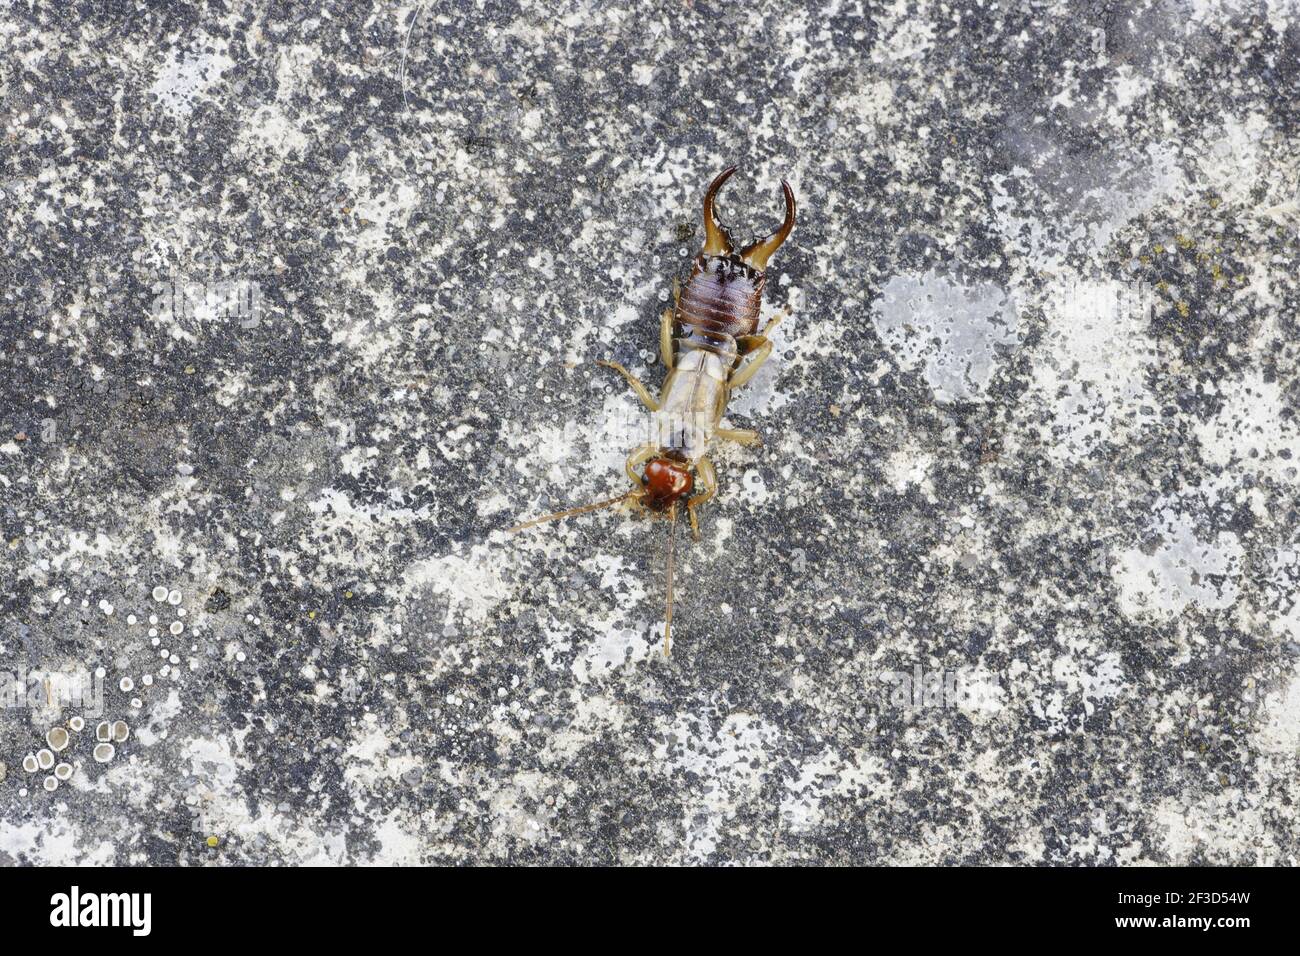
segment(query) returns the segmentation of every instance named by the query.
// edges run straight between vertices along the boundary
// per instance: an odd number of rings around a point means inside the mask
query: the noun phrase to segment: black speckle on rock
[[[227,592],[221,588],[215,588],[205,602],[205,608],[209,613],[213,613],[225,610],[231,605],[231,599]]]

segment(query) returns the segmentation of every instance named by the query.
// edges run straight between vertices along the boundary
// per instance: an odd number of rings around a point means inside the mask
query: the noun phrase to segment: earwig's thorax
[[[692,275],[703,273],[716,276],[718,281],[726,283],[735,282],[746,282],[753,286],[763,282],[764,273],[745,262],[737,253],[714,255],[702,253],[696,256]]]

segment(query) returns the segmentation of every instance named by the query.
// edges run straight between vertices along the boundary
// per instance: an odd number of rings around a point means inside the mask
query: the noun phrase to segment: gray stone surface
[[[1297,361],[1300,11],[1293,2],[688,3],[428,3],[0,4],[0,532],[0,665],[25,687],[0,707],[0,863],[123,863],[1297,863],[1297,747],[1300,741]],[[718,453],[722,490],[697,543],[681,540],[675,656],[659,654],[666,529],[640,516],[605,512],[505,537],[514,520],[619,492],[635,400],[595,359],[615,358],[657,385],[657,318],[699,244],[698,202],[710,177],[734,160],[723,211],[744,232],[772,227],[785,175],[801,199],[799,227],[770,270],[771,312],[789,303],[774,362],[733,405],[732,423],[762,430],[766,446]],[[77,714],[89,721],[56,756],[74,770],[53,792],[22,761]],[[130,725],[103,763],[92,755],[100,719]],[[63,701],[63,683],[99,672],[102,700]]]

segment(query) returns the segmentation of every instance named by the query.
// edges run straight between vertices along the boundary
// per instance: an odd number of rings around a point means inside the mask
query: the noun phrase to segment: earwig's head
[[[647,461],[642,478],[644,492],[641,497],[642,504],[653,511],[662,512],[667,511],[676,503],[691,493],[693,486],[693,477],[689,463],[672,458],[661,456]]]
[[[717,216],[714,201],[721,186],[738,168],[734,165],[722,171],[709,186],[704,199],[703,213],[705,229],[705,241],[700,253],[700,258],[736,256],[744,264],[760,274],[764,272],[771,256],[790,234],[795,224],[796,203],[792,189],[787,180],[781,180],[786,208],[785,218],[781,227],[766,237],[758,239],[736,252],[730,231]]]

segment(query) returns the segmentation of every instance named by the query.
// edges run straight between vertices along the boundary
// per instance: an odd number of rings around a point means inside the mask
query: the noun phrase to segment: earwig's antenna
[[[623,495],[582,506],[553,513],[518,524],[506,530],[507,535],[533,526],[555,520],[588,512],[620,503],[631,498],[638,497],[640,492],[633,490]]]
[[[674,502],[670,510],[670,532],[668,544],[667,563],[667,581],[666,586],[667,598],[665,624],[665,638],[664,651],[665,657],[670,656],[671,628],[673,608],[674,551],[675,535],[677,524],[677,506]]]

